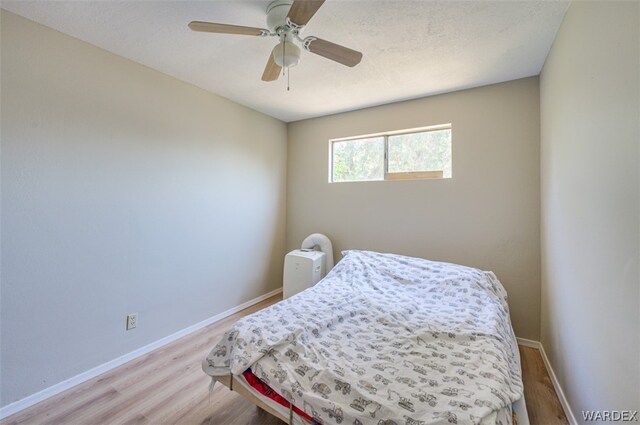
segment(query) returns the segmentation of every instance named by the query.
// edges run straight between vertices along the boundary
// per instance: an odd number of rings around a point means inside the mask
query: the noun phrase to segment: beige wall
[[[283,123],[155,71],[4,11],[1,20],[2,159],[1,405],[15,401],[281,286],[284,240],[286,156],[286,127]],[[139,328],[125,332],[125,315],[139,312]]]
[[[326,233],[332,240],[336,254],[345,249],[366,249],[391,252],[469,265],[496,272],[509,294],[513,324],[517,335],[538,340],[539,334],[540,265],[539,260],[539,104],[538,79],[534,77],[485,87],[292,123],[288,125],[287,249],[296,249],[307,235],[314,232]],[[453,179],[438,180],[343,183],[328,183],[328,139],[432,125],[452,122],[453,134]]]
[[[640,32],[640,4],[636,2],[572,2],[543,69],[541,77],[541,151],[542,343],[578,421],[582,421],[581,410],[640,410],[640,278],[638,266],[640,251],[640,186],[639,182],[640,112]]]

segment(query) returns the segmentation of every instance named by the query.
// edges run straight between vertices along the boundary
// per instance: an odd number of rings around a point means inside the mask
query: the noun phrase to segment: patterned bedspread
[[[491,416],[493,422],[511,424],[508,406],[522,396],[523,389],[517,347],[510,322],[505,290],[493,273],[463,266],[396,255],[361,251],[346,251],[344,257],[321,283],[290,298],[238,321],[206,358],[204,369],[210,376],[239,375],[249,368],[262,380],[284,397],[324,424],[339,423],[369,425],[405,424],[410,425],[443,424],[476,424]]]

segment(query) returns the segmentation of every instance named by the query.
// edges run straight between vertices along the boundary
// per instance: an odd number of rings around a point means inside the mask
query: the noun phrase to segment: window
[[[451,130],[451,124],[439,126],[342,139],[330,140],[331,153],[330,182],[342,182],[450,178],[452,177]]]

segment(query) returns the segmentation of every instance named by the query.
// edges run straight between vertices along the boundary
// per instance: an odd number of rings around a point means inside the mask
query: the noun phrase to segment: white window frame
[[[408,134],[421,133],[432,131],[451,130],[451,143],[453,143],[453,138],[452,123],[443,124],[402,130],[340,138],[329,140],[329,183],[350,183],[404,180],[431,179],[443,179],[443,171],[392,172],[388,172],[388,140],[389,136],[404,135]],[[379,180],[363,180],[333,181],[333,149],[334,143],[367,139],[377,137],[384,137],[384,170],[383,179]]]

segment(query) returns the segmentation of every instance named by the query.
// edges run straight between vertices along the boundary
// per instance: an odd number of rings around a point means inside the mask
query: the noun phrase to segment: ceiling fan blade
[[[274,58],[273,53],[270,53],[268,61],[262,76],[262,81],[274,81],[278,79],[280,75],[282,68],[275,62]]]
[[[232,25],[216,23],[196,21],[191,21],[188,25],[191,30],[201,32],[221,33],[228,34],[263,36],[270,34],[269,30],[260,28]]]
[[[306,49],[316,54],[350,67],[353,67],[362,61],[362,53],[334,43],[318,38],[313,37],[308,39],[310,42],[305,41],[304,45]]]
[[[325,0],[294,0],[294,1],[288,13],[287,18],[293,23],[299,26],[305,26],[323,4]]]

